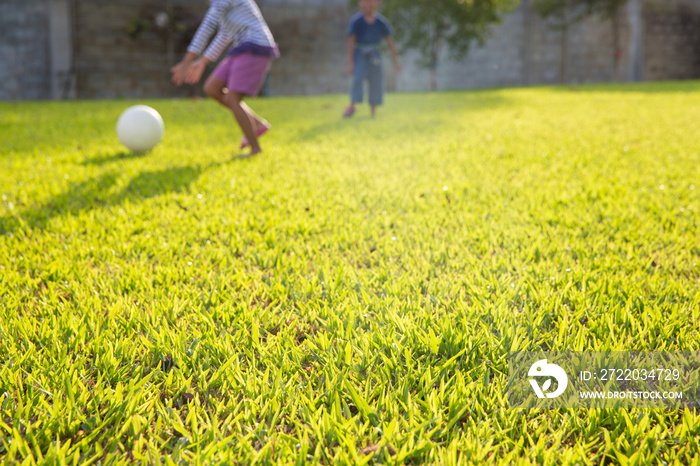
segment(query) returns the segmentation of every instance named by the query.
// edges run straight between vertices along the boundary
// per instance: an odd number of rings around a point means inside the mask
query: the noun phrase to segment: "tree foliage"
[[[432,69],[437,67],[442,50],[446,47],[451,58],[462,59],[466,57],[473,43],[483,44],[489,34],[490,26],[500,21],[504,13],[518,6],[519,0],[383,0],[379,12],[387,17],[392,25],[396,42],[403,51],[411,49],[419,52],[419,65]],[[351,8],[357,8],[357,0],[350,0]]]

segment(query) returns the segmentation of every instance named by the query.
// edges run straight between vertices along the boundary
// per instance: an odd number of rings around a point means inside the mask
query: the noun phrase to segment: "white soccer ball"
[[[165,129],[163,120],[159,113],[152,108],[144,105],[138,105],[127,108],[120,116],[117,123],[117,134],[120,142],[126,147],[132,151],[137,153],[146,152],[152,149],[161,141]]]

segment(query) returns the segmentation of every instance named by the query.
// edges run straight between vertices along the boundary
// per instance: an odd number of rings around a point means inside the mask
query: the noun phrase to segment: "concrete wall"
[[[202,94],[201,86],[178,88],[170,83],[169,69],[182,55],[197,19],[207,10],[207,0],[0,0],[0,99],[97,98],[189,96]],[[533,85],[537,84],[700,78],[700,0],[629,0],[614,22],[592,17],[571,27],[565,35],[537,16],[529,6],[530,0],[522,0],[520,7],[505,17],[502,24],[494,27],[490,38],[482,47],[474,46],[466,60],[453,60],[445,53],[436,74],[438,89]],[[269,80],[270,95],[298,95],[347,92],[351,83],[346,71],[346,26],[351,13],[345,0],[257,0],[280,47],[282,57],[274,63]],[[415,52],[403,54],[404,72],[396,76],[387,60],[387,88],[398,91],[419,91],[428,89],[431,81],[430,72],[415,66]],[[153,24],[155,15],[166,11],[179,26],[160,29]],[[133,31],[135,24],[146,24],[138,32]],[[562,46],[564,39],[568,45],[564,54]]]
[[[187,45],[184,35],[174,31],[172,27],[160,28],[155,24],[155,17],[160,13],[166,13],[181,20],[183,25],[200,20],[207,8],[207,0],[147,0],[141,1],[125,0],[74,1],[74,27],[75,71],[77,93],[80,98],[130,98],[184,96],[199,92],[189,87],[178,88],[171,83],[169,69],[182,57]]]
[[[264,16],[280,48],[281,58],[274,62],[270,74],[270,90],[272,94],[297,95],[346,92],[347,85],[347,54],[345,30],[349,16],[346,0],[264,0],[259,3]]]
[[[698,6],[699,2],[687,2],[676,4],[672,0],[667,1],[648,5],[644,13],[645,36],[644,41],[645,54],[644,67],[644,77],[649,80],[670,79],[682,79],[697,78],[700,67],[700,10]]]
[[[3,0],[0,3],[0,99],[7,100],[38,99],[47,99],[51,97],[49,50],[49,10],[47,1]]]
[[[630,0],[614,21],[591,17],[569,28],[565,35],[535,13],[529,5],[532,0],[522,0],[520,7],[505,17],[503,23],[494,27],[489,40],[481,47],[473,45],[467,59],[453,60],[446,51],[436,72],[437,89],[452,89],[568,83],[700,78],[700,28],[698,22],[700,0]],[[262,10],[280,46],[284,56],[275,63],[271,72],[271,89],[274,94],[306,94],[346,92],[351,82],[346,73],[346,45],[345,28],[352,11],[348,10],[346,0],[262,0]],[[387,89],[401,91],[421,91],[430,88],[431,72],[415,65],[417,54],[409,51],[402,56],[405,71],[397,76],[386,58]],[[565,40],[567,45],[564,53],[562,45]]]

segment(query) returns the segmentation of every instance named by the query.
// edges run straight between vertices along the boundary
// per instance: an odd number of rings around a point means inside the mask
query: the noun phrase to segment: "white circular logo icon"
[[[530,368],[528,372],[528,377],[547,377],[541,388],[536,379],[530,378],[529,381],[534,391],[538,398],[555,398],[563,394],[568,384],[568,378],[564,370],[559,366],[555,364],[551,364],[547,363],[547,359],[543,359],[534,363]],[[557,390],[546,394],[552,383],[552,377],[557,381]]]

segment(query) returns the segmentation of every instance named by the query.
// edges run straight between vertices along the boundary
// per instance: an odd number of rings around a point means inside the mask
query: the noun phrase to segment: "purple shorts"
[[[226,87],[230,91],[252,96],[256,96],[260,90],[264,82],[265,77],[270,67],[272,58],[248,53],[243,53],[237,55],[227,56],[216,68],[212,76],[224,82]]]

